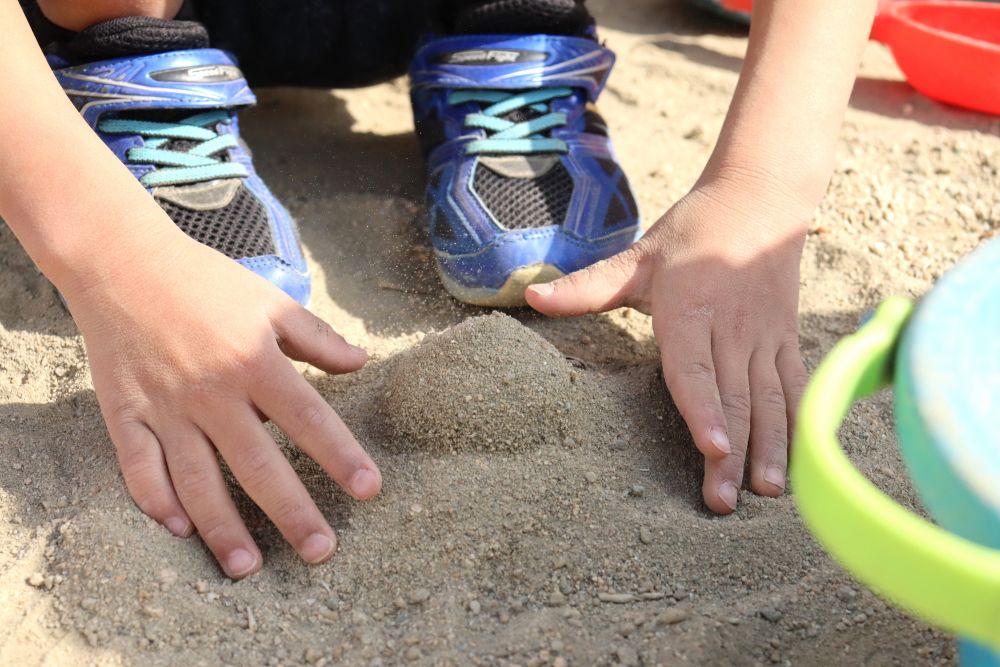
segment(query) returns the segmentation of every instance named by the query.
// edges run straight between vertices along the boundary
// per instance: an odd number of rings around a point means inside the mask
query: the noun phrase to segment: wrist
[[[802,175],[791,177],[762,163],[720,162],[712,161],[705,169],[692,191],[731,208],[739,209],[739,218],[749,217],[780,227],[782,231],[806,230],[815,210],[827,187],[829,177]]]
[[[145,211],[139,216],[123,216],[114,209],[105,213],[80,211],[75,217],[78,225],[75,229],[62,225],[48,225],[43,221],[32,221],[32,241],[23,243],[39,268],[68,301],[76,301],[85,294],[98,292],[109,286],[114,291],[135,284],[134,275],[145,266],[169,266],[181,246],[190,241],[157,206],[154,211]]]

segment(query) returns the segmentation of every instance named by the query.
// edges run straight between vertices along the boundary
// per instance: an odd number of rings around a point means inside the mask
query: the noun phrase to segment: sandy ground
[[[236,493],[267,560],[264,572],[237,585],[224,579],[198,540],[176,540],[138,513],[126,494],[95,401],[81,341],[51,287],[39,276],[4,226],[0,231],[0,665],[424,664],[429,665],[834,665],[951,664],[953,641],[894,610],[851,581],[818,547],[800,522],[790,497],[767,501],[744,492],[736,515],[719,519],[706,512],[699,499],[700,462],[662,386],[648,319],[630,310],[560,322],[518,311],[514,319],[455,304],[435,279],[419,226],[422,171],[407,104],[405,80],[357,91],[263,91],[259,108],[245,114],[246,131],[262,172],[300,221],[315,275],[314,309],[375,355],[368,369],[346,379],[309,375],[364,441],[385,472],[385,492],[363,506],[346,498],[301,453],[286,451],[341,536],[341,553],[324,567],[306,568],[247,499]],[[904,85],[884,47],[870,45],[848,115],[833,183],[814,220],[803,263],[802,346],[811,368],[879,300],[892,293],[920,295],[949,265],[1000,228],[1000,121],[940,106]],[[649,222],[691,186],[709,152],[737,78],[746,32],[681,5],[651,0],[593,2],[609,43],[621,57],[602,105]],[[870,478],[909,507],[917,506],[895,446],[890,398],[883,394],[856,408],[841,434],[851,457]]]

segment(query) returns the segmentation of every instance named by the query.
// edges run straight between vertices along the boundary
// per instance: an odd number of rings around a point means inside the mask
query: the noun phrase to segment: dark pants
[[[584,0],[297,0],[188,0],[179,18],[200,21],[208,28],[213,46],[235,52],[251,85],[286,85],[332,87],[353,87],[385,80],[404,73],[422,35],[429,33],[521,33],[584,34],[593,21],[584,7]],[[42,46],[68,34],[44,19],[33,0],[21,0]]]

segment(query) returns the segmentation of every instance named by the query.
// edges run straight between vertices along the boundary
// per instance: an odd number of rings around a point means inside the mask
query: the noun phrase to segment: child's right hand
[[[301,360],[332,373],[354,372],[365,364],[366,352],[349,344],[326,324],[267,282],[222,255],[177,233],[150,255],[129,263],[97,283],[64,290],[69,306],[85,340],[99,402],[117,451],[128,489],[141,510],[179,536],[188,536],[196,529],[230,578],[242,578],[260,569],[263,559],[228,493],[216,455],[221,454],[246,492],[264,511],[305,561],[319,564],[335,552],[336,536],[261,421],[269,418],[353,497],[366,500],[378,494],[382,483],[379,470],[334,411],[288,360]]]
[[[227,492],[216,454],[221,453],[239,482],[307,562],[318,563],[335,551],[335,535],[260,420],[270,418],[355,498],[369,499],[381,490],[380,472],[329,405],[295,370],[288,357],[337,373],[354,371],[364,365],[367,356],[271,284],[218,253],[186,237],[135,178],[83,120],[53,76],[17,2],[0,1],[5,58],[0,58],[0,89],[21,92],[3,97],[0,111],[0,214],[44,273],[64,295],[87,345],[95,388],[130,492],[141,509],[180,536],[197,530],[229,576],[239,578],[259,570],[262,558]]]

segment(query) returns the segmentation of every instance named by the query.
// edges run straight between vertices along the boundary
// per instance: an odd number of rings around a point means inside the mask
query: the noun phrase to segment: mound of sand
[[[394,360],[378,413],[384,424],[387,446],[428,451],[497,451],[514,452],[547,444],[574,446],[588,430],[594,412],[583,407],[594,392],[582,375],[553,345],[509,316],[495,313],[472,318],[442,333],[428,335],[423,341]]]

